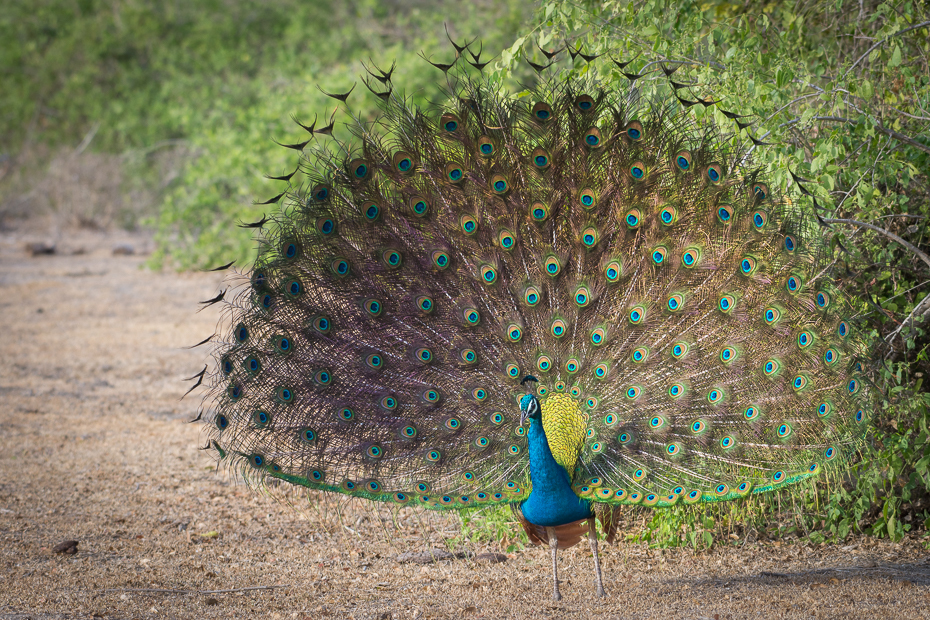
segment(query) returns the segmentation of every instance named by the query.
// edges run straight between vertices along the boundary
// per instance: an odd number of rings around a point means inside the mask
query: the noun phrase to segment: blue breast
[[[572,489],[569,476],[563,467],[556,462],[552,455],[540,420],[533,420],[528,433],[528,439],[532,488],[529,498],[522,503],[520,507],[524,517],[532,524],[547,527],[559,526],[592,516],[590,502],[579,498]]]

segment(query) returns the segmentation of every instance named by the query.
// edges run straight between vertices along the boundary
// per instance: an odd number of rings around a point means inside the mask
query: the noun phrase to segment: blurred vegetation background
[[[455,57],[445,30],[458,42],[479,38],[484,59],[497,58],[485,71],[496,86],[516,92],[536,76],[525,60],[547,63],[538,46],[552,51],[567,45],[604,56],[591,64],[562,52],[552,70],[564,74],[596,72],[605,84],[659,98],[712,99],[720,106],[694,106],[697,115],[731,128],[721,109],[747,114],[751,127],[728,136],[734,147],[749,149],[770,184],[815,210],[789,179],[788,168],[809,180],[822,218],[851,218],[879,225],[926,251],[930,197],[930,17],[924,1],[802,0],[793,3],[653,0],[478,0],[468,3],[443,0],[7,0],[0,19],[0,229],[41,215],[60,231],[70,226],[142,229],[154,232],[157,249],[149,265],[174,269],[205,268],[254,255],[252,232],[235,227],[279,207],[253,204],[281,192],[281,184],[263,177],[289,174],[296,164],[296,152],[276,146],[308,139],[291,118],[323,126],[338,103],[316,88],[339,94],[359,81],[363,63],[388,69],[396,59],[395,88],[419,105],[442,96],[443,74],[416,55],[447,63]],[[871,373],[883,396],[861,463],[842,479],[740,503],[630,513],[631,537],[654,544],[707,546],[730,539],[797,537],[814,542],[842,540],[855,531],[897,539],[930,528],[930,396],[921,388],[929,367],[925,320],[930,314],[930,271],[918,256],[880,234],[837,223],[832,231],[845,272],[844,283],[881,352]],[[463,516],[465,535],[499,541],[513,535],[507,515],[482,513]],[[377,100],[360,83],[351,99],[354,114],[373,119]],[[677,68],[671,79],[686,86],[671,90],[660,67]],[[748,135],[770,144],[752,148]],[[643,75],[633,83],[623,72]]]

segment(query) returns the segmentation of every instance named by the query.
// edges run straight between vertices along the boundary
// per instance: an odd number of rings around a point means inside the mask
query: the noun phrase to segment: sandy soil
[[[180,380],[200,370],[208,355],[203,349],[183,350],[211,333],[216,313],[195,313],[197,302],[215,296],[221,275],[153,273],[140,268],[149,239],[77,232],[59,242],[54,255],[31,256],[23,247],[41,238],[10,231],[0,234],[0,498],[0,618],[358,618],[389,619],[538,617],[553,618],[930,618],[930,562],[916,539],[897,544],[860,538],[842,547],[746,543],[698,553],[686,550],[654,550],[634,543],[601,547],[608,598],[595,599],[591,556],[585,544],[560,554],[563,602],[551,603],[548,551],[538,547],[511,554],[503,564],[462,557],[424,565],[397,562],[399,553],[427,548],[432,540],[452,535],[449,523],[402,515],[386,525],[372,509],[327,499],[295,500],[300,512],[216,474],[210,457],[199,449],[199,425],[184,422],[196,416],[199,398],[179,399],[188,386]],[[79,540],[76,553],[54,553],[55,546],[66,540]],[[118,244],[131,244],[136,255],[113,255]],[[465,552],[478,553],[501,549],[466,545]]]

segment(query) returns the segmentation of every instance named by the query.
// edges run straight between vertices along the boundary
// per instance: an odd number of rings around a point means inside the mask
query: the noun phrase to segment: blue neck
[[[554,460],[540,419],[533,419],[528,432],[529,453],[532,488],[529,498],[521,504],[521,510],[525,518],[535,525],[551,527],[569,523],[592,516],[589,501],[579,498],[572,489],[569,476],[565,469]]]

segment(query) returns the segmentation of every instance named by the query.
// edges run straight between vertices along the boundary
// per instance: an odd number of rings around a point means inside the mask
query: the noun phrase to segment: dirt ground
[[[205,348],[183,349],[212,333],[216,312],[195,313],[198,301],[212,298],[220,288],[222,275],[155,273],[140,268],[152,241],[143,236],[78,232],[62,236],[53,254],[32,256],[25,246],[43,237],[23,229],[0,233],[0,499],[0,618],[354,618],[358,619],[497,618],[895,618],[930,618],[930,560],[916,539],[895,544],[860,537],[840,547],[749,543],[698,553],[687,550],[656,550],[635,544],[601,545],[608,598],[596,599],[590,550],[583,544],[560,555],[563,601],[551,603],[548,550],[533,547],[495,563],[467,557],[423,565],[398,562],[398,554],[430,547],[427,539],[453,535],[447,522],[406,515],[386,524],[370,509],[329,499],[295,500],[300,512],[216,473],[209,454],[198,450],[200,426],[184,422],[196,416],[200,398],[179,399],[189,385],[180,380],[199,371],[208,358]],[[56,544],[79,540],[75,553],[55,553]],[[496,547],[465,545],[467,553],[500,552]]]

